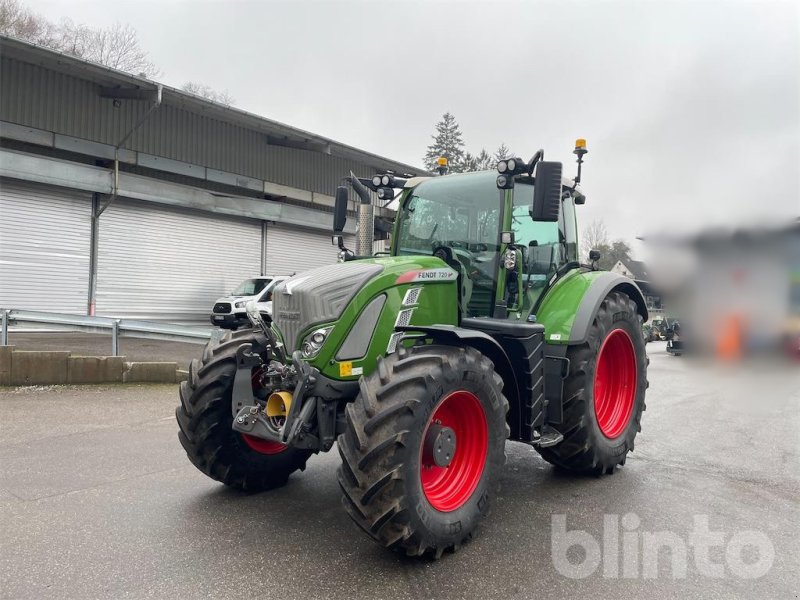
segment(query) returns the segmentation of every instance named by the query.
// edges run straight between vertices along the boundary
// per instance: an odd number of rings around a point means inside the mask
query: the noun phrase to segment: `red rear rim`
[[[272,455],[280,453],[286,450],[288,446],[283,444],[245,434],[241,434],[242,439],[249,448],[261,454]],[[251,384],[255,393],[261,385],[261,373],[262,367],[256,367],[253,371],[251,378]]]
[[[286,450],[289,447],[280,443],[267,440],[255,437],[245,434],[241,434],[241,436],[247,446],[251,449],[261,454],[272,455],[280,453]]]
[[[455,434],[456,444],[452,460],[446,467],[439,466],[421,450],[420,476],[424,494],[433,508],[443,512],[451,512],[463,506],[474,492],[481,478],[485,466],[488,447],[488,428],[485,412],[479,400],[473,393],[463,390],[458,390],[445,397],[436,409],[428,422],[423,441],[434,423],[452,429]]]
[[[601,346],[597,360],[594,382],[594,407],[597,423],[603,435],[610,439],[618,438],[626,429],[632,414],[636,392],[637,376],[636,358],[632,340],[627,332],[621,329],[615,329],[606,338]]]

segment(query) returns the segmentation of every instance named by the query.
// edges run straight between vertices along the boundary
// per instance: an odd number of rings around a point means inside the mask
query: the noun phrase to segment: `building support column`
[[[89,276],[88,305],[87,314],[90,316],[95,316],[96,306],[96,297],[98,262],[99,234],[99,216],[98,212],[101,200],[99,193],[93,193],[92,197],[90,235],[90,260],[89,265],[90,271]]]
[[[268,221],[261,221],[261,249],[260,272],[261,276],[265,276],[267,267],[267,245],[268,225]]]

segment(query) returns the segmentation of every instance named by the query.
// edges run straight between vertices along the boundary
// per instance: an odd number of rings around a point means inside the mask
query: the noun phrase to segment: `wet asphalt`
[[[177,401],[177,385],[0,388],[0,597],[5,598],[370,598],[797,598],[800,584],[800,381],[797,368],[773,360],[746,367],[699,364],[665,354],[663,343],[649,344],[651,387],[635,452],[616,474],[599,478],[570,476],[555,471],[528,445],[510,444],[500,495],[475,540],[438,561],[410,560],[381,549],[363,535],[342,511],[335,474],[338,452],[312,457],[306,472],[294,475],[285,488],[257,495],[240,494],[206,478],[189,464],[177,440],[173,411]],[[698,563],[691,541],[698,518],[719,538],[707,554],[712,567]],[[677,550],[677,564],[666,550],[645,569],[644,546],[657,533],[666,531]],[[552,525],[562,518],[589,551],[573,546],[564,557],[558,545],[563,536]],[[615,550],[612,533],[634,545]]]

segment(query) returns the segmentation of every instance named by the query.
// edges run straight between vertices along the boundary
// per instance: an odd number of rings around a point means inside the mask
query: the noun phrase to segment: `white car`
[[[288,276],[276,276],[268,275],[250,278],[241,283],[229,296],[219,298],[214,304],[210,318],[211,323],[222,328],[235,330],[239,327],[249,323],[246,312],[246,306],[249,301],[255,301],[260,311],[271,317],[272,305],[272,291],[278,283],[288,278]]]

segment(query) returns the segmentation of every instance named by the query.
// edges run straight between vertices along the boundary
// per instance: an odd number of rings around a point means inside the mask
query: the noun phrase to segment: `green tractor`
[[[424,178],[381,174],[371,179],[345,178],[365,204],[370,201],[370,191],[399,202],[389,256],[360,258],[341,246],[349,188],[337,189],[333,239],[341,249],[342,262],[295,275],[275,288],[272,323],[267,323],[252,305],[248,311],[253,328],[229,333],[191,364],[189,379],[180,386],[179,438],[191,462],[207,476],[240,490],[259,491],[283,485],[294,471],[303,470],[311,455],[337,446],[342,460],[337,473],[345,511],[375,541],[413,556],[439,555],[469,540],[494,501],[508,439],[532,445],[546,461],[571,472],[599,475],[613,472],[633,449],[645,403],[647,359],[640,326],[648,319],[645,299],[631,279],[579,263],[575,208],[586,201],[578,186],[585,142],[577,140],[578,172],[574,180],[562,179],[562,163],[544,161],[541,149],[528,163],[518,157],[498,162],[497,171]]]

